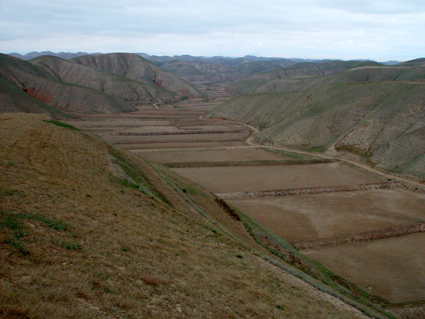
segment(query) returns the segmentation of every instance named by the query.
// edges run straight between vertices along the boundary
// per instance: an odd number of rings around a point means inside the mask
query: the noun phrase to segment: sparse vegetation
[[[210,131],[203,131],[202,112],[194,111],[201,103],[216,103],[229,95],[223,88],[207,83],[212,100],[192,99],[179,105],[169,105],[149,111],[148,127],[140,127],[140,113],[127,115],[112,125],[97,116],[81,120],[90,131],[126,148],[140,149],[142,138],[147,149],[168,148],[188,142],[183,147],[240,145],[234,148],[158,152],[151,156],[166,164],[158,165],[107,144],[69,124],[43,117],[12,115],[0,120],[0,136],[4,142],[0,147],[0,249],[3,253],[0,266],[0,317],[67,317],[90,318],[96,317],[145,318],[191,317],[234,318],[305,318],[314,314],[315,318],[365,318],[347,303],[374,318],[396,318],[377,306],[400,307],[374,294],[367,285],[356,285],[317,261],[301,253],[289,243],[244,213],[195,183],[181,177],[166,167],[210,170],[209,180],[220,179],[222,184],[240,189],[241,185],[285,188],[291,177],[300,180],[297,166],[290,166],[279,176],[283,164],[312,164],[309,181],[321,176],[318,172],[326,166],[336,173],[322,175],[328,184],[344,177],[338,162],[313,156],[271,149],[267,152],[242,145],[248,136],[247,129],[234,129],[239,124],[216,120],[210,121]],[[409,108],[421,97],[419,85],[398,85],[398,89],[389,88],[388,83],[346,84],[359,81],[366,72],[369,82],[377,81],[383,73],[361,70],[366,66],[381,67],[369,62],[334,62],[321,64],[305,63],[285,69],[288,79],[264,80],[261,76],[244,81],[245,90],[261,91],[270,86],[283,92],[260,93],[234,99],[219,107],[216,114],[254,125],[261,130],[254,140],[272,145],[287,144],[298,149],[321,152],[328,150],[361,154],[369,164],[386,165],[382,149],[393,147],[385,139],[407,139],[418,149],[423,149],[412,121],[394,136],[385,128],[401,121],[390,114],[399,112],[400,99],[417,118],[419,109]],[[109,60],[122,61],[124,54],[79,58],[78,64],[95,64],[106,73]],[[419,153],[412,158],[399,160],[393,170],[401,172],[419,170],[424,154]],[[242,72],[256,72],[260,69],[279,68],[283,65],[259,62],[244,64]],[[48,59],[40,58],[33,65],[15,63],[47,78],[37,64],[50,63]],[[375,119],[380,124],[389,120],[372,139],[359,137],[360,133],[373,131]],[[319,77],[322,72],[338,72],[343,68],[353,70],[343,76]],[[179,90],[182,101],[197,94],[186,87]],[[340,237],[343,243],[363,241],[350,233]],[[155,86],[166,88],[168,78],[154,78]],[[266,170],[252,181],[245,177],[260,168]],[[189,63],[175,62],[173,67],[189,70]],[[265,196],[280,194],[278,190],[257,192]],[[300,209],[290,205],[285,208],[296,216]],[[154,126],[170,125],[162,132],[152,131]],[[23,84],[29,94],[38,94],[36,89]],[[197,62],[198,76],[203,77],[202,62]],[[302,231],[309,232],[315,221],[311,219],[308,226]],[[406,72],[403,76],[413,78],[419,74]],[[167,92],[161,88],[163,101],[167,101]],[[329,186],[321,192],[332,188],[342,190],[343,186]],[[405,217],[420,224],[422,218]],[[208,139],[194,138],[208,132]],[[124,124],[118,130],[112,126],[119,123]],[[140,80],[128,79],[133,86]],[[149,106],[134,103],[143,110]],[[374,232],[368,238],[378,241]],[[240,172],[233,179],[231,170]],[[46,101],[54,96],[42,95]],[[393,93],[405,94],[401,99]],[[174,135],[182,135],[181,139],[173,139]],[[319,289],[314,291],[305,282]],[[371,94],[382,89],[385,93]],[[303,171],[310,166],[300,165]],[[408,225],[405,233],[414,228]],[[123,98],[131,102],[131,95]],[[220,170],[228,173],[220,177]]]
[[[44,120],[45,122],[53,124],[58,126],[61,127],[73,130],[80,130],[78,129],[74,126],[67,124],[64,123],[60,121],[56,120]]]

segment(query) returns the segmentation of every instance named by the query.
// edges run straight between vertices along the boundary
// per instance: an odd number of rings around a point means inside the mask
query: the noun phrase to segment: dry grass
[[[0,212],[0,317],[7,318],[323,318],[362,318],[360,313],[337,306],[290,276],[276,270],[256,256],[247,245],[234,240],[196,212],[145,162],[130,154],[123,155],[137,173],[141,190],[113,180],[114,168],[110,160],[111,148],[99,140],[83,133],[43,122],[44,116],[19,115],[0,115]],[[213,195],[197,195],[207,204]],[[27,254],[23,254],[13,243],[14,239]],[[232,220],[223,212],[222,220]],[[219,209],[213,212],[219,218]],[[62,228],[51,225],[67,225]]]

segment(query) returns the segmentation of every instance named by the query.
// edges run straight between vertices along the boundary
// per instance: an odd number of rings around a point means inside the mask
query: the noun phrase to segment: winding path
[[[310,152],[298,150],[283,146],[273,146],[258,144],[253,141],[254,136],[260,132],[259,129],[251,125],[231,120],[226,120],[227,122],[236,124],[244,126],[250,129],[254,133],[245,141],[249,146],[253,146],[261,148],[267,148],[271,149],[282,150],[294,153],[303,154],[322,158],[327,159],[338,160],[358,167],[371,173],[379,175],[390,181],[395,181],[407,184],[408,186],[415,187],[425,190],[425,186],[424,184],[407,178],[394,175],[387,172],[383,172],[367,165],[356,162],[351,160],[339,158],[332,156]]]

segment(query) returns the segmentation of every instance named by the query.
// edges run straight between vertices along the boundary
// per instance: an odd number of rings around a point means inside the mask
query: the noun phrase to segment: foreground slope
[[[423,101],[425,89],[421,83],[368,83],[362,82],[354,84],[337,84],[322,86],[316,88],[293,91],[246,95],[227,101],[212,111],[208,117],[226,118],[254,125],[262,129],[256,137],[258,142],[289,146],[308,150],[325,151],[343,150],[362,156],[372,164],[384,169],[425,179],[425,105]]]
[[[129,153],[123,153],[87,134],[40,115],[6,114],[0,116],[0,198],[0,316],[14,318],[171,318],[361,318],[365,316],[328,296],[322,294],[261,259],[245,244],[231,236],[222,225],[227,225],[233,234],[244,232],[240,222],[223,212],[212,196],[195,185],[180,180]],[[215,214],[215,222],[200,215],[193,207]],[[187,198],[182,197],[186,192],[198,197],[200,205],[195,205]],[[181,189],[178,193],[171,185],[180,185]]]

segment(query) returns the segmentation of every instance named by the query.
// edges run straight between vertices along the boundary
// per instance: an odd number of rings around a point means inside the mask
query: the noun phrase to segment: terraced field
[[[177,173],[211,191],[254,219],[307,255],[313,258],[366,291],[379,296],[382,304],[396,313],[400,313],[401,309],[412,308],[417,315],[422,315],[425,298],[425,260],[422,250],[425,243],[425,194],[405,188],[380,174],[373,174],[347,164],[344,159],[327,160],[310,155],[281,151],[260,146],[249,146],[244,143],[252,132],[245,126],[219,119],[201,119],[204,113],[231,96],[223,88],[200,83],[199,87],[210,94],[209,98],[184,101],[175,105],[159,106],[140,106],[138,111],[121,115],[89,116],[67,122],[100,136],[108,141],[149,160],[169,167]]]

